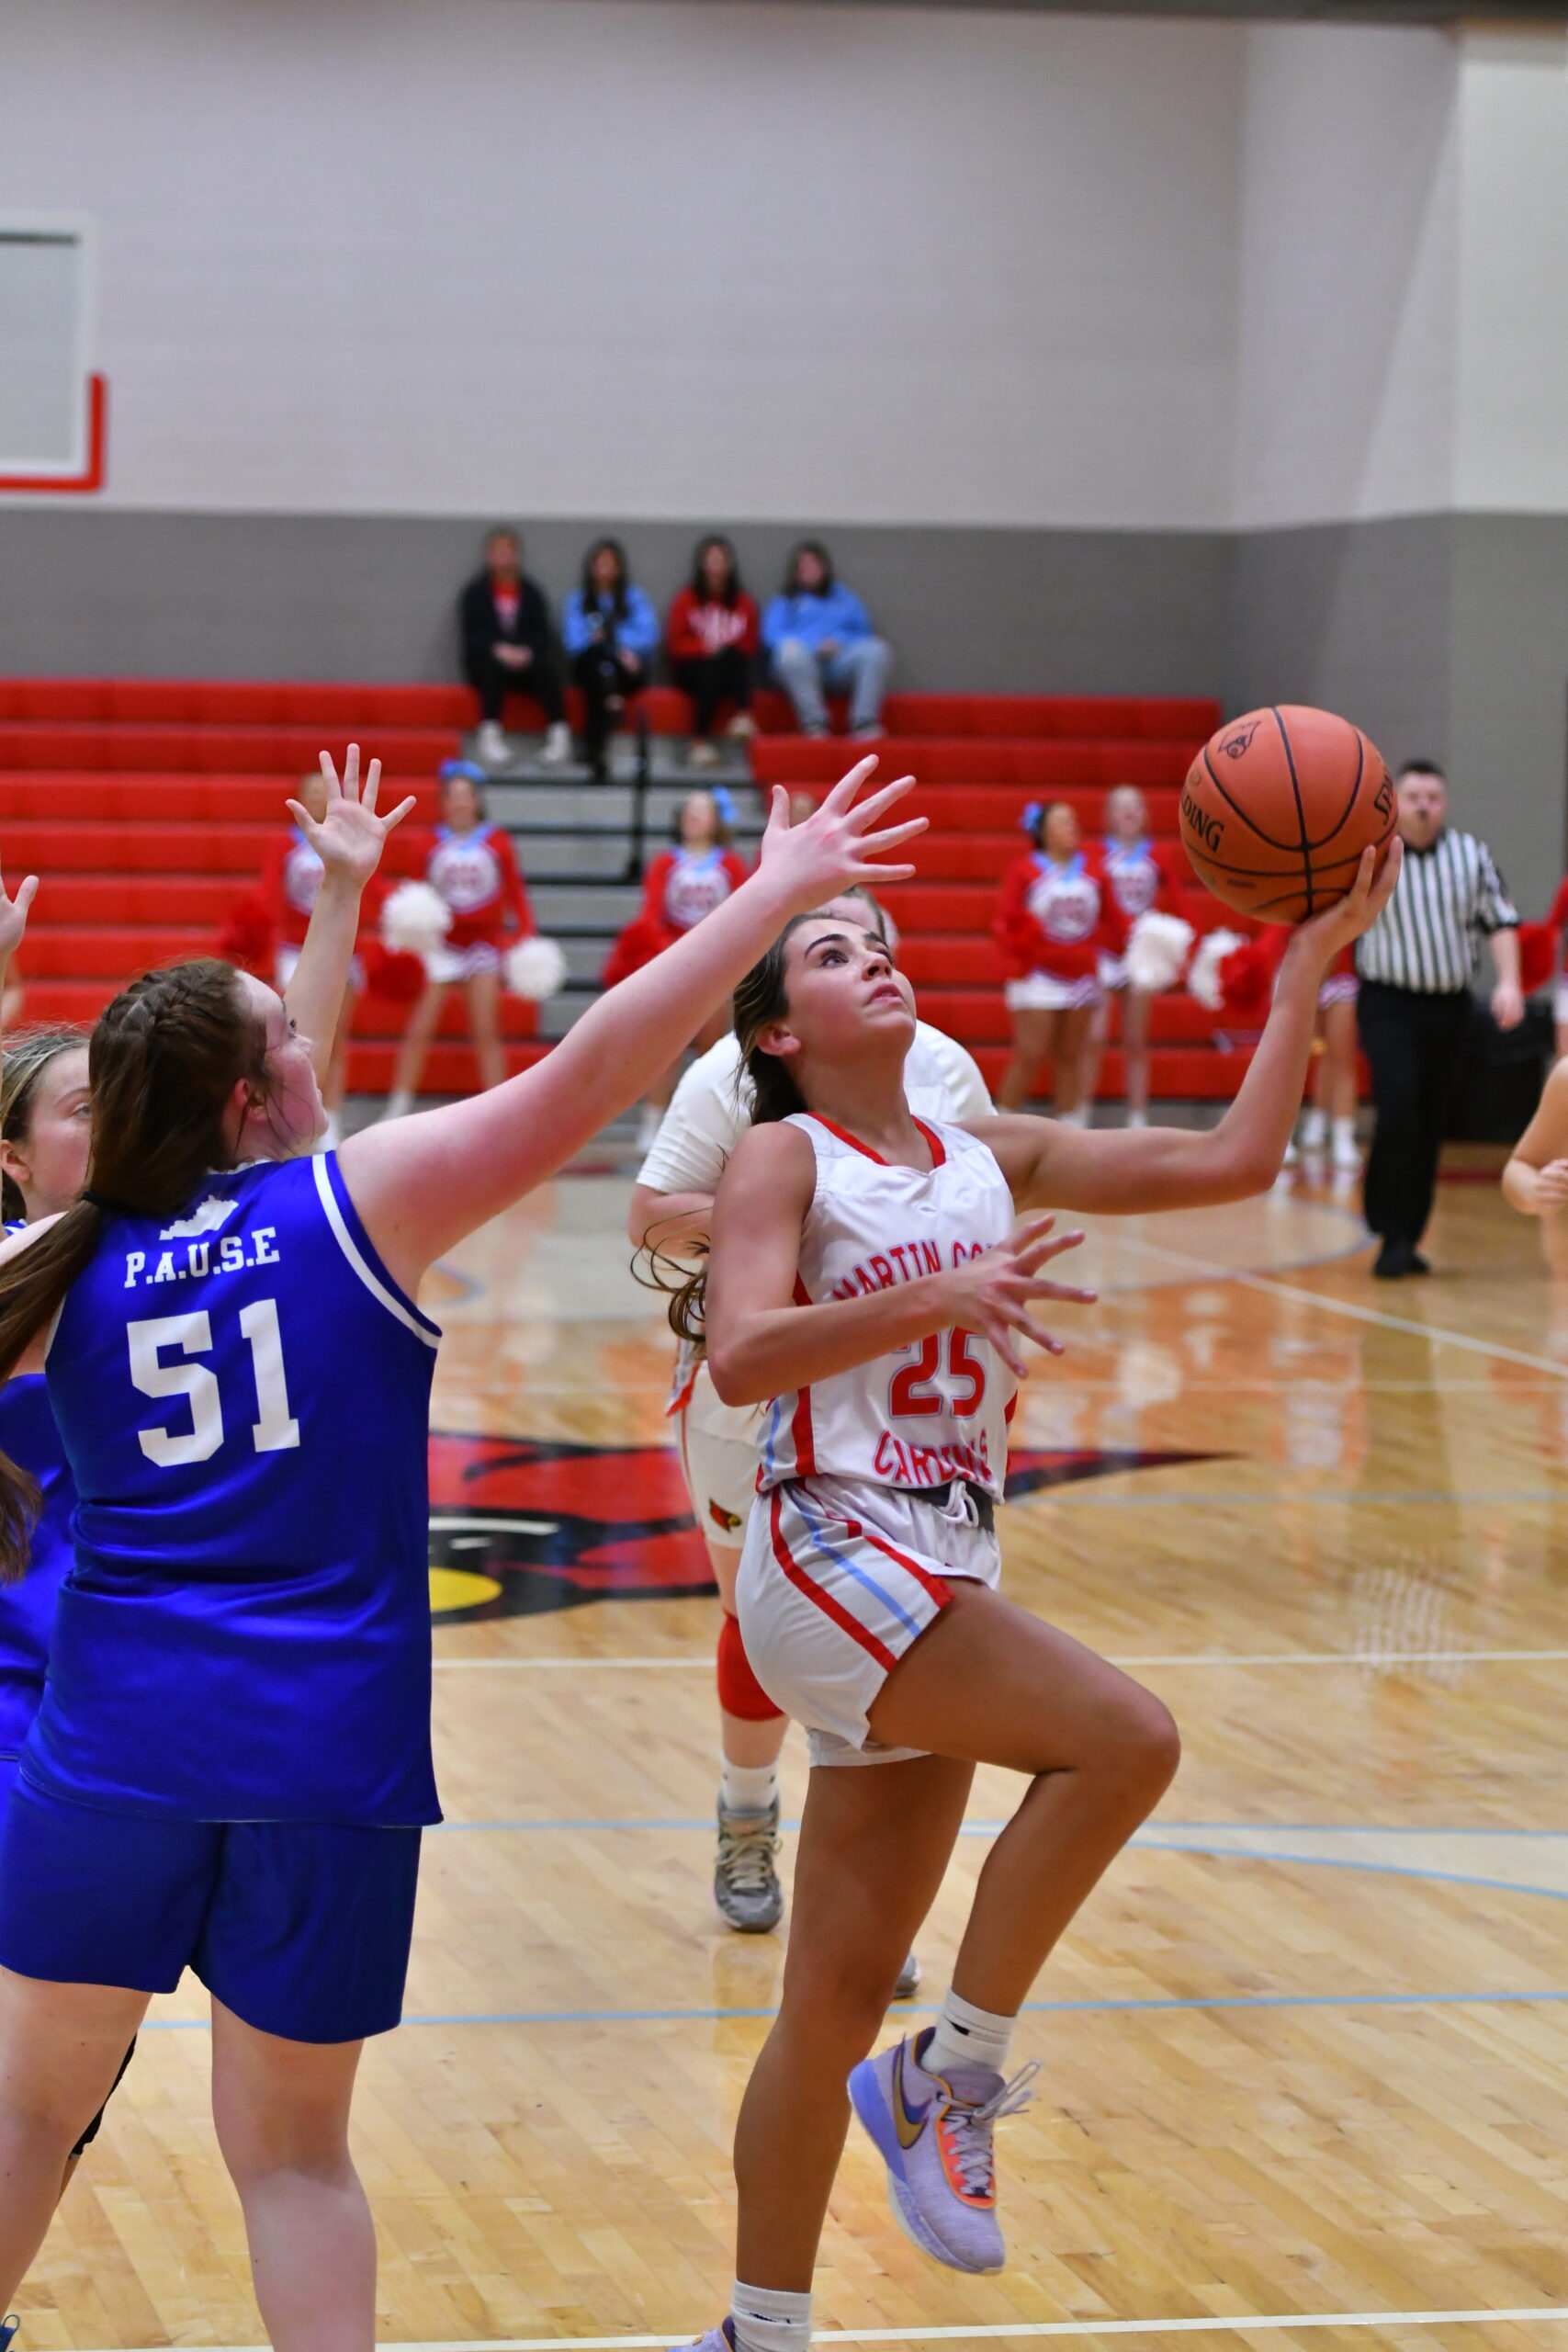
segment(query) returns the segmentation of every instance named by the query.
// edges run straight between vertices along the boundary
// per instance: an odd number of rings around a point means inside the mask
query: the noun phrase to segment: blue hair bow
[[[1028,832],[1033,832],[1043,812],[1044,804],[1038,800],[1032,800],[1026,804],[1021,815],[1020,821],[1021,828]]]
[[[458,778],[468,780],[481,787],[488,782],[487,772],[474,763],[461,759],[450,759],[441,763],[438,772],[439,781],[444,782]]]
[[[721,784],[711,787],[711,797],[717,814],[722,821],[728,825],[734,823],[736,816],[736,808],[733,796],[728,787]]]

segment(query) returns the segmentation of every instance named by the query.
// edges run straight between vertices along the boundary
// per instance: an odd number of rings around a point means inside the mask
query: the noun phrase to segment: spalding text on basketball
[[[1184,790],[1180,806],[1182,823],[1213,853],[1217,853],[1221,847],[1224,831],[1224,820],[1202,808],[1189,790]]]

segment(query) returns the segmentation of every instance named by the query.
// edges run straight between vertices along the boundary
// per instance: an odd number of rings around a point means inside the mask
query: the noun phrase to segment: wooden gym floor
[[[1072,1352],[1032,1383],[1015,1426],[1022,1497],[1004,1515],[1011,1592],[1146,1676],[1181,1721],[1187,1758],[1165,1807],[1095,1896],[1038,1986],[1016,2049],[1043,2062],[1035,2106],[1001,2132],[1010,2270],[966,2279],[926,2263],[893,2225],[869,2154],[852,2141],[821,2254],[820,2326],[909,2346],[989,2338],[1440,2352],[1568,2352],[1568,1833],[1561,1800],[1568,1675],[1568,1537],[1559,1518],[1568,1415],[1568,1295],[1474,1158],[1442,1190],[1430,1282],[1374,1285],[1350,1196],[1290,1185],[1246,1210],[1104,1224],[1087,1248],[1104,1303],[1062,1321]],[[777,1986],[782,1941],[726,1935],[710,1905],[716,1611],[663,1448],[668,1335],[625,1271],[623,1179],[604,1170],[564,1181],[469,1244],[430,1287],[446,1328],[435,1409],[436,1729],[447,1826],[430,1836],[406,2026],[367,2054],[356,2143],[382,2234],[379,2338],[431,2346],[674,2342],[715,2322],[731,2273],[731,2119]],[[24,2349],[258,2344],[238,2215],[210,2135],[201,1999],[164,2001],[21,2300]],[[990,1774],[919,1951],[937,1998],[987,1835],[1017,1791]],[[797,1734],[787,1749],[786,1815],[797,1815],[804,1776]]]

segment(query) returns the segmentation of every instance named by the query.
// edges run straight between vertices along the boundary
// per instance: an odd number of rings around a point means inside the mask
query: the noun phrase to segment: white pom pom
[[[404,879],[390,892],[382,909],[379,933],[388,951],[427,956],[444,938],[453,923],[452,910],[441,894],[427,882]]]
[[[536,1002],[554,996],[562,988],[569,974],[566,956],[555,940],[535,935],[512,945],[505,957],[506,988],[515,996]]]
[[[1193,926],[1182,919],[1151,910],[1140,915],[1131,928],[1124,963],[1130,985],[1146,993],[1159,993],[1173,987],[1180,978],[1195,936]]]
[[[1210,1012],[1217,1012],[1222,1009],[1223,996],[1219,967],[1226,956],[1247,944],[1244,935],[1222,928],[1204,935],[1193,955],[1188,973],[1189,992]]]

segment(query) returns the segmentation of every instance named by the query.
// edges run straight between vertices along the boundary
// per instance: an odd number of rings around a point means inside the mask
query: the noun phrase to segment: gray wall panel
[[[1463,808],[1475,812],[1526,917],[1544,915],[1568,854],[1568,517],[1492,514],[1456,518],[1454,622],[1451,645],[1452,771]]]
[[[51,508],[0,514],[0,668],[16,673],[440,680],[455,674],[453,597],[477,560],[482,526],[468,519],[197,514]],[[829,535],[839,569],[863,594],[898,653],[898,684],[964,691],[1218,693],[1222,675],[1226,541],[1223,534],[847,527]],[[614,522],[587,517],[531,526],[526,560],[558,608],[590,538]],[[663,608],[690,560],[691,525],[635,525],[623,532],[640,582]],[[778,583],[788,546],[811,526],[729,524],[750,584],[762,598]]]

